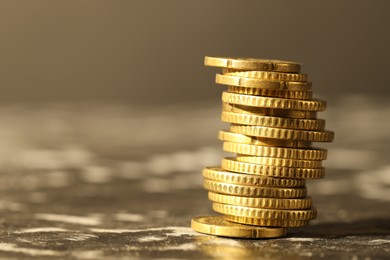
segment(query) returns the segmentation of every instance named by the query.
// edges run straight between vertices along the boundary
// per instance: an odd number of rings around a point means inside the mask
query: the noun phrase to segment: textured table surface
[[[252,240],[223,238],[203,235],[192,231],[189,226],[192,216],[213,214],[206,193],[202,188],[201,169],[205,166],[218,165],[224,155],[216,136],[219,129],[227,126],[219,122],[220,107],[204,104],[201,109],[189,106],[174,106],[152,110],[132,108],[124,105],[102,104],[75,105],[65,104],[50,104],[39,106],[23,106],[1,107],[0,112],[2,123],[0,135],[1,196],[0,201],[0,258],[32,258],[109,259],[208,259],[287,259],[390,259],[390,164],[388,159],[390,140],[389,134],[390,120],[390,105],[353,96],[332,105],[324,115],[329,129],[336,131],[336,142],[325,147],[329,149],[329,158],[326,164],[327,174],[326,179],[308,182],[308,190],[319,213],[318,218],[305,228],[291,229],[286,237],[275,239]]]

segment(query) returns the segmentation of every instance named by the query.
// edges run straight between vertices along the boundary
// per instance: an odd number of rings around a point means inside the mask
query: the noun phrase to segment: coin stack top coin
[[[287,227],[298,227],[307,226],[317,213],[307,192],[305,184],[306,180],[324,178],[325,170],[322,166],[322,160],[326,160],[327,150],[312,147],[312,142],[331,142],[335,133],[325,130],[325,120],[317,118],[317,113],[326,109],[326,101],[313,98],[312,83],[308,81],[308,75],[300,73],[301,64],[295,62],[275,60],[213,57],[205,57],[205,66],[219,67],[224,70],[216,75],[216,83],[229,86],[227,91],[222,93],[222,121],[232,124],[228,130],[220,131],[218,136],[223,142],[223,149],[228,152],[235,153],[237,156],[223,158],[220,166],[207,167],[203,170],[204,188],[208,190],[213,210],[224,215],[220,216],[197,217],[192,220],[191,226],[196,231],[207,234],[241,238],[263,238],[285,236]]]

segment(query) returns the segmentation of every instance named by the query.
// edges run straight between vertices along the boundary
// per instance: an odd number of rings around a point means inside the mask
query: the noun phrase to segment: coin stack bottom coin
[[[317,212],[306,189],[306,180],[324,178],[325,170],[322,166],[322,160],[326,160],[327,150],[312,147],[312,142],[329,142],[333,140],[333,132],[325,130],[325,120],[317,118],[317,112],[325,110],[326,105],[325,101],[312,98],[312,84],[308,80],[308,75],[300,73],[300,63],[274,60],[205,57],[205,66],[222,67],[224,71],[216,76],[216,83],[228,86],[228,91],[222,93],[222,121],[230,124],[230,130],[220,131],[218,136],[223,142],[224,151],[234,153],[235,157],[223,158],[220,166],[207,167],[203,170],[204,188],[208,191],[213,210],[223,215],[219,216],[207,216],[197,217],[192,220],[191,225],[194,230],[205,234],[241,238],[271,238],[285,235],[287,227],[303,227],[316,217]]]

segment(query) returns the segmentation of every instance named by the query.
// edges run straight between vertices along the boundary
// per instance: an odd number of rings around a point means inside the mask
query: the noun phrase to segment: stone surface
[[[376,111],[384,111],[381,116],[390,118],[390,106],[367,101],[364,109],[351,108],[351,99],[337,104],[327,112],[329,129],[336,131],[336,143],[325,146],[329,149],[328,171],[325,179],[309,182],[308,188],[320,215],[309,227],[289,230],[288,236],[282,238],[257,240],[223,238],[203,235],[192,231],[189,226],[191,218],[197,215],[213,214],[206,193],[202,188],[201,169],[207,165],[217,165],[222,157],[221,146],[216,139],[217,131],[224,125],[219,123],[219,107],[207,106],[202,110],[186,107],[174,107],[152,111],[137,110],[124,106],[102,105],[74,106],[8,107],[0,110],[0,118],[3,123],[0,139],[2,143],[0,165],[1,169],[0,206],[0,258],[26,258],[117,259],[205,259],[209,258],[240,259],[262,258],[273,259],[388,259],[390,255],[390,166],[387,160],[390,141],[388,136],[389,122],[375,120]]]

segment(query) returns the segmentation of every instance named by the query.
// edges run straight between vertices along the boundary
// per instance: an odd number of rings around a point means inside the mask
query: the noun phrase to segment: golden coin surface
[[[219,57],[206,56],[204,62],[205,65],[215,67],[228,68],[242,70],[253,70],[266,71],[289,72],[296,73],[300,71],[300,63],[293,62],[289,61],[273,60],[266,59],[248,58]]]
[[[304,187],[306,182],[302,179],[292,179],[274,178],[270,178],[256,175],[237,173],[225,171],[219,167],[207,167],[203,169],[202,175],[206,179],[212,180],[220,182],[237,184],[248,185],[266,186],[273,187]]]
[[[227,112],[223,111],[221,115],[221,119],[222,121],[234,124],[256,126],[260,126],[278,128],[282,128],[304,130],[323,130],[325,126],[325,121],[320,119],[294,119],[279,117],[275,117],[258,115],[244,114],[232,112]],[[276,139],[281,139],[280,137]]]
[[[322,166],[322,161],[307,160],[289,159],[280,158],[266,157],[261,157],[242,155],[237,155],[236,158],[237,161],[265,165],[282,167],[301,168],[321,168]]]
[[[218,84],[234,86],[237,86],[253,88],[270,89],[278,90],[282,90],[286,87],[280,81],[264,80],[255,79],[251,78],[246,78],[234,76],[230,76],[223,74],[216,74],[215,82]]]
[[[281,188],[261,186],[247,185],[234,184],[215,181],[207,179],[204,179],[204,187],[206,190],[218,193],[251,197],[289,198],[302,198],[306,196],[306,187],[298,188]]]
[[[294,110],[275,109],[269,108],[254,107],[242,105],[235,104],[231,104],[226,102],[223,102],[222,110],[228,112],[257,115],[270,116],[281,117],[285,118],[308,119],[316,119],[317,117],[317,112],[308,111]]]
[[[206,234],[220,236],[238,238],[271,238],[284,236],[287,232],[286,228],[274,227],[258,227],[249,225],[245,225],[232,222],[226,220],[224,216],[199,216],[192,219],[191,224],[191,228],[195,231]]]
[[[255,145],[249,144],[229,142],[223,142],[223,150],[229,152],[246,155],[281,158],[291,159],[312,160],[325,160],[327,156],[327,150],[318,148],[314,148],[310,149],[308,148],[304,149],[298,148],[290,148],[276,147]]]
[[[259,208],[282,209],[307,209],[311,208],[312,204],[312,200],[310,198],[294,199],[267,198],[259,198],[239,196],[230,195],[214,193],[215,192],[209,192],[208,195],[209,200],[219,203],[240,206],[255,208]]]
[[[224,72],[224,75],[231,76],[243,77],[248,78],[252,78],[269,80],[278,81],[287,81],[304,82],[308,80],[308,74],[288,73],[273,72],[265,71],[241,71],[239,72]]]
[[[299,99],[306,100],[311,99],[313,94],[312,91],[294,91],[276,90],[270,89],[254,88],[250,88],[234,86],[228,86],[228,92],[247,95],[263,96],[274,97],[284,98],[291,99]]]
[[[260,208],[254,208],[224,204],[214,202],[212,207],[214,211],[227,215],[239,216],[244,217],[263,219],[273,219],[296,220],[311,220],[316,218],[317,213],[315,209],[295,210],[266,209]]]
[[[250,144],[254,145],[280,147],[304,148],[310,148],[311,146],[311,142],[295,141],[278,139],[274,139],[254,137],[247,136],[242,134],[234,133],[226,131],[219,131],[218,138],[223,141],[237,143]]]
[[[223,92],[222,97],[223,102],[247,106],[258,107],[279,109],[292,110],[317,111],[321,111],[325,110],[326,106],[326,102],[321,100],[306,100],[286,99],[270,97],[266,97],[246,95],[226,92]]]
[[[248,225],[261,226],[282,227],[302,227],[310,225],[308,220],[290,220],[270,219],[260,219],[244,217],[237,216],[225,215],[225,218],[230,221],[234,222]]]
[[[305,130],[287,129],[279,128],[263,126],[258,126],[236,125],[231,125],[230,130],[232,132],[241,134],[251,136],[266,138],[288,140],[292,140],[312,142],[329,142],[333,141],[334,136],[334,132],[324,130],[322,131],[313,131]]]
[[[299,91],[309,91],[313,88],[310,82],[301,82],[279,81],[274,81],[262,79],[245,77],[235,76],[223,74],[216,74],[215,82],[219,84],[231,86],[236,86],[250,88],[272,89],[276,90]]]
[[[227,171],[249,174],[253,174],[258,175],[269,177],[292,178],[305,179],[316,179],[323,178],[325,174],[325,168],[298,168],[282,167],[263,165],[252,163],[240,162],[233,158],[223,158],[221,168]]]

